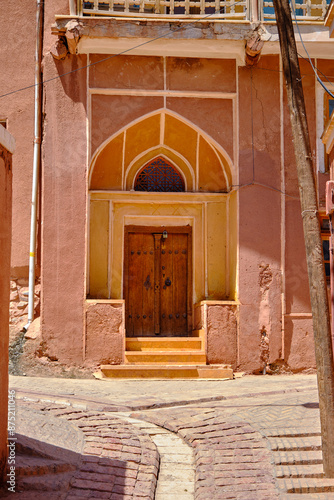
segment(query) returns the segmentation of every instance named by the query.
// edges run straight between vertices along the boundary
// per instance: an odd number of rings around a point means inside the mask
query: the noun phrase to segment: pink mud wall
[[[43,223],[42,242],[42,314],[41,318],[42,336],[47,348],[47,354],[72,365],[82,363],[84,352],[85,255],[86,249],[85,227],[86,223],[86,177],[87,153],[86,130],[86,69],[80,69],[70,75],[55,79],[47,84],[45,91],[45,110],[43,160],[43,188],[42,209]],[[44,60],[44,79],[50,79],[86,65],[86,56],[69,56],[63,61],[55,61],[51,55],[46,54]]]
[[[12,277],[28,277],[29,244],[32,166],[34,122],[34,89],[30,88],[23,91],[1,98],[0,118],[7,119],[7,129],[16,139],[16,153],[13,159],[13,199],[14,199],[12,219]],[[19,0],[14,2],[3,0],[1,4],[0,27],[0,60],[1,68],[7,69],[0,72],[0,81],[1,95],[34,84],[35,29],[36,3]]]
[[[11,274],[13,278],[28,278],[31,199],[34,128],[34,87],[36,28],[36,1],[17,0],[13,1],[1,0],[0,28],[0,65],[5,71],[0,72],[0,81],[1,95],[27,87],[32,87],[1,98],[0,119],[7,119],[7,129],[16,139],[16,153],[13,158],[13,203],[12,226]],[[66,14],[68,10],[68,0],[54,0],[50,2],[45,2],[45,37],[44,44],[48,47],[51,43],[50,25],[54,22],[54,14]],[[40,215],[38,221],[37,274],[39,274],[40,262]],[[52,44],[56,38],[52,36]]]
[[[10,264],[11,242],[11,222],[12,200],[12,176],[11,163],[12,155],[5,151],[0,144],[0,253],[1,257],[0,276],[0,484],[5,475],[6,469],[7,445],[7,426],[8,404],[8,354],[9,332],[9,305],[10,283]]]
[[[239,298],[240,302],[239,357],[239,368],[247,370],[261,370],[265,362],[272,363],[281,358],[295,371],[315,367],[312,323],[302,221],[300,213],[298,182],[285,85],[283,89],[283,151],[284,173],[281,166],[279,73],[278,57],[261,57],[258,67],[252,70],[241,68],[239,73],[240,167],[240,185],[254,181],[270,186],[272,190],[259,186],[242,187],[239,191]],[[316,138],[315,80],[306,62],[300,60],[312,152],[315,158]],[[321,204],[324,198],[324,175],[319,175],[317,179],[318,195]],[[251,116],[251,98],[253,109],[253,124],[247,117]],[[286,193],[282,197],[281,190]]]
[[[311,310],[304,238],[299,197],[298,181],[292,137],[289,110],[288,110],[286,93],[284,91],[284,138],[285,190],[288,196],[285,197],[285,296],[284,335],[284,359],[291,368],[296,371],[306,368],[315,367],[314,343]],[[301,59],[300,64],[309,130],[312,154],[315,159],[316,146],[315,125],[316,121],[315,98],[315,80],[309,69],[309,64]],[[323,197],[321,192],[319,198]]]
[[[124,361],[125,346],[124,323],[124,306],[121,304],[113,304],[106,301],[95,301],[91,300],[86,303],[86,360],[92,363],[111,364],[122,364]]]
[[[231,364],[234,370],[237,366],[237,353],[238,349],[237,334],[237,326],[238,322],[237,317],[237,306],[225,305],[207,305],[207,362],[210,364],[217,364],[222,363]]]
[[[268,187],[256,185],[247,186],[239,188],[239,282],[240,318],[239,337],[239,368],[252,371],[263,368],[264,363],[261,345],[265,339],[269,346],[269,363],[274,361],[282,355],[281,312],[281,198],[279,191],[281,187],[280,149],[280,96],[278,62],[278,57],[263,56],[255,69],[239,68],[239,118],[240,122],[239,141],[240,145],[239,156],[239,182],[241,186],[253,182],[262,184]]]
[[[239,189],[239,338],[233,325],[225,346],[221,342],[225,328],[215,328],[215,315],[220,326],[227,320],[213,309],[211,327],[214,341],[210,353],[212,360],[226,362],[218,352],[226,352],[231,363],[249,371],[262,370],[265,363],[271,363],[283,357],[294,370],[301,369],[301,358],[297,352],[313,352],[313,347],[309,324],[305,322],[310,309],[295,164],[286,102],[284,110],[284,173],[281,168],[280,77],[278,56],[263,56],[255,69],[240,68],[237,88],[235,62],[167,58],[167,88],[182,90],[191,88],[192,82],[196,82],[196,90],[239,92],[239,145],[240,185],[253,184]],[[85,341],[85,294],[86,154],[86,71],[82,70],[48,83],[45,92],[45,126],[43,168],[43,265],[42,330],[49,354],[69,363],[81,363],[86,351],[86,362],[102,360],[104,338],[100,338],[99,354],[94,351],[93,337],[99,317],[93,309],[87,313],[87,337]],[[134,120],[164,106],[164,97],[93,95],[91,102],[91,154],[109,137]],[[238,131],[233,129],[232,100],[166,98],[166,100],[166,106],[195,124],[224,147],[233,160],[233,142]],[[143,75],[145,88],[163,89],[161,58],[122,56],[91,67],[90,85],[96,87],[125,88],[134,89],[143,86],[138,75]],[[86,64],[85,57],[69,56],[62,63],[46,55],[44,63],[45,78],[51,78]],[[310,124],[315,124],[314,95],[314,79],[304,78],[304,85]],[[285,183],[283,188],[290,196],[283,197],[280,191],[283,178]],[[311,129],[312,148],[315,144],[315,131]],[[286,272],[285,289],[282,277],[282,270]],[[91,55],[91,62],[97,61],[100,56]],[[298,323],[298,313],[302,315],[303,322]],[[213,72],[223,77],[210,78]],[[286,300],[282,308],[282,290]],[[287,331],[282,336],[282,326]],[[312,363],[311,353],[307,361]]]

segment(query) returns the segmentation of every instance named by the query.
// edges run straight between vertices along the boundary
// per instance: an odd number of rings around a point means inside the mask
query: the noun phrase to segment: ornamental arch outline
[[[192,164],[186,157],[177,150],[164,143],[165,121],[167,116],[173,118],[193,130],[197,135],[197,149],[200,141],[204,141],[212,152],[217,162],[220,166],[225,182],[226,189],[222,192],[230,192],[232,185],[232,178],[236,173],[232,160],[223,147],[197,126],[179,114],[163,108],[144,115],[131,122],[104,141],[96,150],[92,157],[89,168],[88,175],[88,190],[113,190],[117,188],[104,187],[92,188],[92,179],[95,168],[99,163],[100,155],[112,144],[115,139],[121,139],[123,143],[122,170],[122,182],[117,190],[123,190],[128,191],[134,189],[134,179],[139,170],[149,161],[158,156],[162,156],[182,173],[185,181],[185,191],[197,191],[198,185],[199,162],[197,153],[196,164]],[[160,115],[160,142],[141,152],[129,162],[125,165],[124,153],[127,137],[127,133],[133,127],[148,119]]]

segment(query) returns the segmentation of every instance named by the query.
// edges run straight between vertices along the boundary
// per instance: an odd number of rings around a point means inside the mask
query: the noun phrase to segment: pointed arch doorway
[[[191,246],[191,227],[147,227],[130,226],[125,228],[125,249],[124,292],[126,307],[126,326],[127,336],[178,336],[187,335],[191,330]],[[180,172],[169,162],[165,158],[158,156],[146,164],[137,174],[134,181],[134,190],[152,192],[183,192],[185,188],[184,180]]]

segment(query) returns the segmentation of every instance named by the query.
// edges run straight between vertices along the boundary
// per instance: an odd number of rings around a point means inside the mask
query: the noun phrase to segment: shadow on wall
[[[100,458],[95,455],[86,455],[40,441],[17,433],[15,442],[10,440],[8,465],[6,485],[0,491],[0,498],[11,498],[13,493],[19,494],[23,492],[28,492],[37,500],[48,498],[48,500],[64,500],[71,491],[75,495],[80,495],[80,490],[86,498],[87,494],[98,497],[100,493],[117,493],[122,499],[125,494],[126,478],[119,475],[116,471],[125,472],[127,463],[118,459]]]

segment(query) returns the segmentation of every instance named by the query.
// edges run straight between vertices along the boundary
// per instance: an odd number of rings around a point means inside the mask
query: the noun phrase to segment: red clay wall
[[[10,283],[10,263],[11,241],[11,221],[12,199],[12,173],[11,160],[12,156],[0,143],[0,253],[1,257],[0,274],[0,483],[5,473],[7,450],[7,425],[8,403],[8,352],[9,330],[9,305]]]
[[[222,363],[231,364],[233,368],[237,367],[238,348],[237,327],[238,323],[237,316],[238,313],[237,306],[231,305],[208,305],[207,310],[207,362],[210,364],[217,364]]]
[[[43,184],[42,213],[43,219],[42,244],[42,309],[41,320],[43,340],[47,343],[47,354],[69,364],[80,364],[83,360],[85,280],[86,226],[86,176],[87,154],[86,129],[86,70],[84,69],[48,83],[45,90],[45,110],[43,160]],[[55,61],[51,55],[46,55],[44,61],[44,78],[49,79],[86,65],[86,57],[68,56],[65,61]]]
[[[174,58],[167,58],[166,90],[181,90],[239,92],[239,132],[236,127],[232,99],[191,98],[154,96],[101,95],[93,94],[91,101],[90,144],[92,154],[109,137],[134,120],[164,106],[191,121],[219,143],[239,166],[239,208],[238,219],[239,241],[239,310],[238,351],[233,361],[234,343],[228,355],[230,361],[242,369],[252,371],[262,370],[264,365],[283,358],[295,371],[303,368],[305,359],[313,367],[313,342],[304,246],[289,115],[283,90],[284,110],[281,109],[281,86],[278,56],[263,56],[257,67],[236,69],[235,61]],[[49,353],[63,361],[81,363],[85,346],[88,361],[96,356],[90,339],[85,341],[84,294],[86,199],[86,71],[82,70],[48,84],[46,90],[46,117],[44,154],[43,243],[43,296],[42,318],[43,336],[48,345]],[[164,90],[162,57],[120,56],[93,66],[90,71],[89,84],[95,88]],[[315,151],[315,84],[304,62],[301,69],[306,75],[303,81],[311,133],[311,145]],[[62,62],[56,62],[49,56],[45,58],[45,77],[50,78],[86,64],[85,56],[71,56]],[[211,359],[218,363],[222,349],[219,341],[211,350]],[[234,157],[234,143],[239,138],[238,158]],[[214,327],[212,312],[212,328],[224,337],[224,329]],[[96,62],[105,56],[91,55],[90,62]],[[302,360],[298,352],[306,352],[310,355]]]
[[[125,345],[124,319],[124,303],[120,302],[103,300],[99,301],[89,300],[86,304],[86,327],[85,356],[87,363],[98,364],[122,364],[124,361]]]
[[[0,119],[7,119],[7,129],[16,139],[16,153],[13,159],[13,197],[15,201],[13,205],[11,274],[13,278],[28,278],[30,225],[34,127],[34,84],[36,32],[36,1],[17,0],[13,1],[1,0],[2,12],[0,18],[0,60],[1,68],[7,69],[0,72],[0,81],[1,95],[28,87],[24,90],[1,98]],[[51,34],[50,26],[54,21],[54,13],[66,14],[68,10],[68,0],[54,0],[50,2],[45,2],[45,45],[47,49],[56,40]],[[38,246],[38,267],[40,264],[40,240]],[[24,39],[17,35],[24,34]]]
[[[280,97],[278,63],[278,57],[265,57],[261,58],[259,65],[255,69],[239,68],[239,118],[240,122],[239,141],[240,146],[239,157],[239,182],[241,186],[250,183],[255,184],[239,189],[239,298],[240,302],[239,365],[245,371],[263,367],[263,337],[267,337],[270,352],[269,363],[282,356],[281,335],[281,291],[282,287],[281,276],[281,175],[279,134],[280,130]]]

